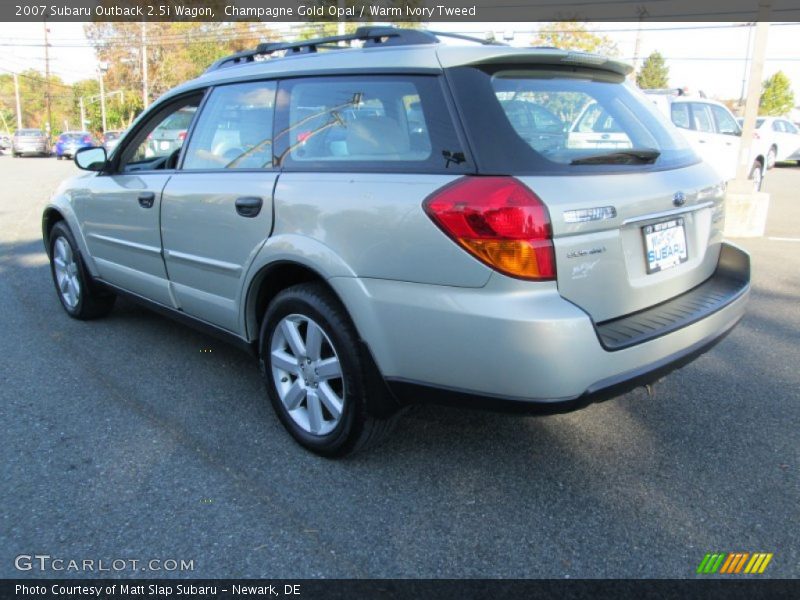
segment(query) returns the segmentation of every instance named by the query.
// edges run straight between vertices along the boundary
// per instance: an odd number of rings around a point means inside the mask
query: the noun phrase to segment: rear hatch
[[[721,242],[723,188],[714,172],[703,164],[673,126],[640,93],[625,82],[626,66],[602,58],[554,50],[528,51],[505,49],[472,56],[466,64],[447,65],[443,59],[480,174],[512,176],[526,185],[549,210],[559,293],[588,312],[595,322],[603,322],[662,303],[702,283],[715,271]]]

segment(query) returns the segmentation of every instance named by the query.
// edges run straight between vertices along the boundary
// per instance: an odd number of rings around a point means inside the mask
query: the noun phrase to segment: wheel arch
[[[245,305],[245,324],[247,339],[252,342],[257,342],[263,318],[269,304],[277,294],[291,286],[311,282],[317,282],[323,285],[344,305],[341,299],[322,274],[313,268],[300,262],[286,259],[280,259],[265,265],[259,269],[251,279],[246,296]]]

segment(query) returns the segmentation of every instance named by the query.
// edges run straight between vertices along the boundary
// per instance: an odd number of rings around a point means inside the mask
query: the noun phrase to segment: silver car
[[[48,143],[48,139],[44,131],[37,129],[19,129],[14,134],[12,140],[12,154],[15,158],[27,154],[34,154],[42,156],[50,156],[51,150]]]
[[[133,124],[110,159],[102,147],[79,151],[75,162],[88,172],[61,184],[43,214],[43,235],[60,304],[69,315],[82,320],[106,315],[122,294],[249,348],[261,363],[269,399],[288,432],[304,447],[326,456],[344,456],[381,439],[405,407],[418,401],[562,413],[652,382],[703,353],[728,334],[744,314],[750,288],[749,255],[722,239],[724,185],[653,105],[624,81],[631,67],[603,57],[553,49],[521,49],[498,45],[450,46],[428,32],[364,27],[350,35],[301,42],[266,44],[217,62],[203,75],[166,94]],[[606,124],[623,142],[617,148],[569,146],[568,127],[589,104],[603,109]],[[152,146],[152,134],[176,115],[192,114],[181,148]],[[356,40],[360,48],[342,48],[337,42]]]

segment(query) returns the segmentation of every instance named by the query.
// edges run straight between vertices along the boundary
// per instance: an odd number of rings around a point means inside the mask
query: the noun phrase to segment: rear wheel
[[[309,283],[290,287],[277,295],[267,310],[261,330],[260,347],[268,393],[274,409],[286,429],[304,447],[318,454],[331,457],[347,455],[376,444],[390,432],[398,413],[380,420],[370,414],[370,403],[379,400],[376,396],[385,391],[370,383],[374,381],[371,362],[364,359],[359,347],[358,336],[345,310],[334,296],[321,284]]]
[[[84,320],[106,316],[112,309],[116,298],[113,294],[104,290],[99,290],[86,269],[72,233],[62,220],[53,226],[49,239],[51,272],[58,296],[64,309],[71,317]]]
[[[753,166],[750,173],[749,178],[753,183],[754,191],[760,191],[762,186],[763,180],[762,166],[759,162],[755,162]]]

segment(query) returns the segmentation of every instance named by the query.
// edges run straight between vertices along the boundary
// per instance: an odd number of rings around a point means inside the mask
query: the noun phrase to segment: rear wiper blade
[[[660,151],[653,149],[642,148],[644,149],[630,149],[622,151],[616,151],[602,154],[592,155],[574,159],[569,163],[573,165],[588,164],[651,164],[661,155]]]

